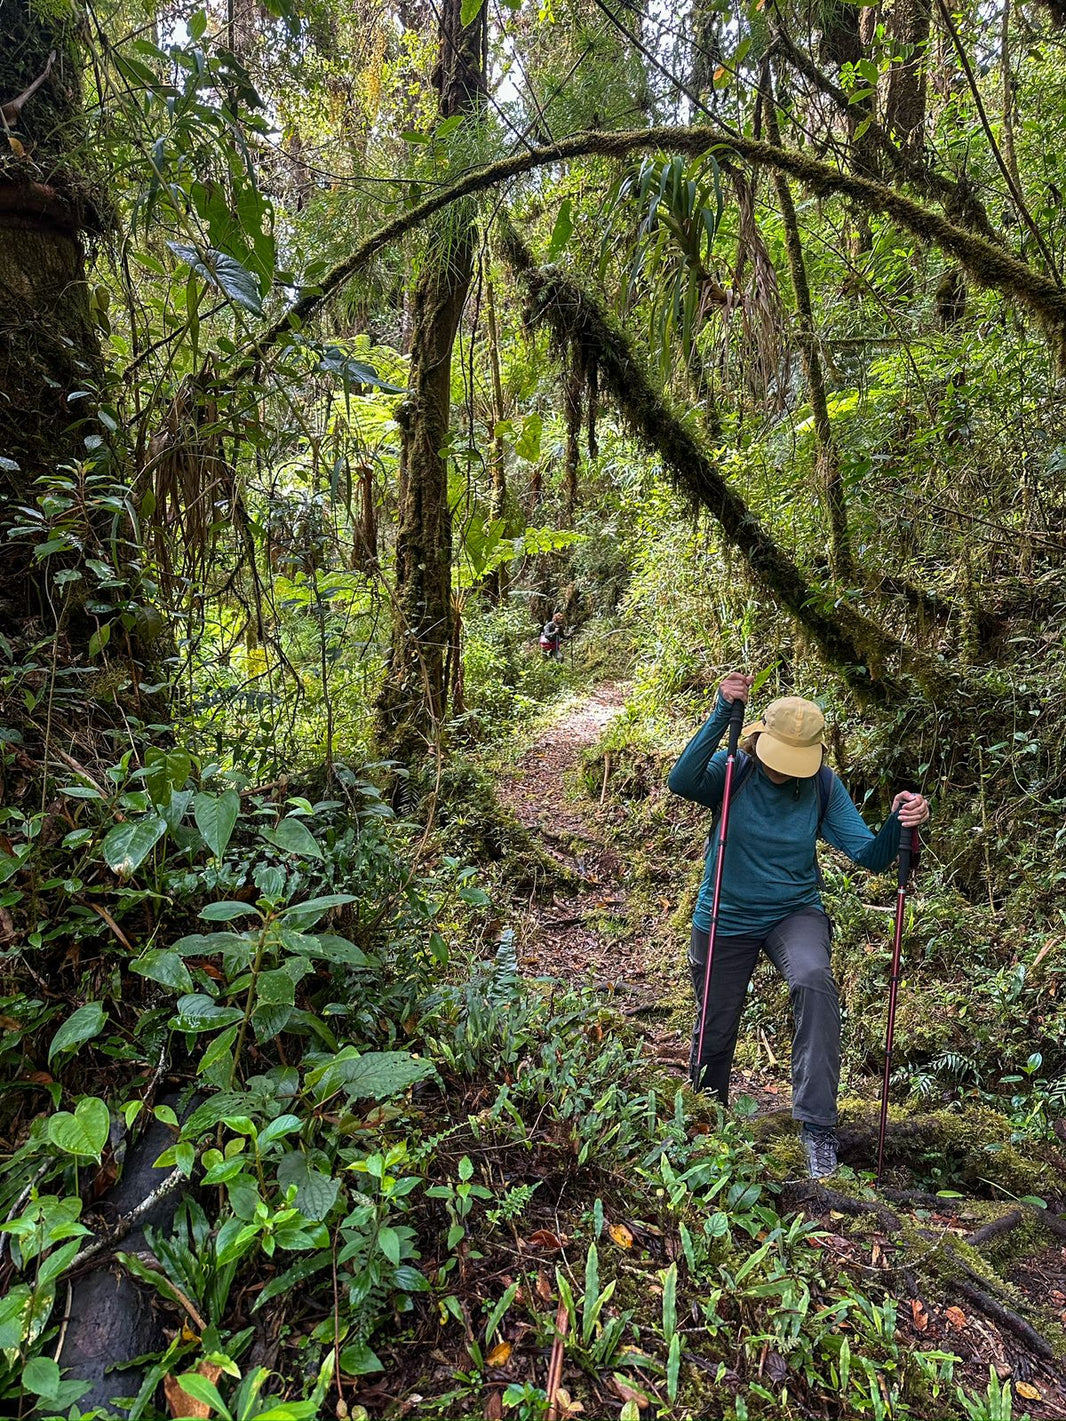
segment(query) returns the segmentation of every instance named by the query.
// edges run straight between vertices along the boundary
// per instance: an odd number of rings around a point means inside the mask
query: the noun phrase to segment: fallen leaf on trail
[[[918,1298],[911,1299],[911,1308],[914,1324],[919,1331],[924,1331],[928,1328],[929,1318],[924,1303]]]
[[[1025,1399],[1034,1401],[1042,1399],[1042,1394],[1037,1388],[1028,1383],[1020,1381],[1015,1384],[1015,1389],[1018,1395]]]
[[[559,1387],[555,1393],[555,1407],[562,1418],[578,1415],[584,1412],[584,1407],[579,1401],[571,1400],[569,1392],[565,1388]]]
[[[164,1379],[164,1393],[172,1418],[189,1418],[193,1421],[199,1421],[210,1417],[212,1409],[208,1404],[195,1400],[186,1393],[174,1375],[168,1373]],[[217,1381],[221,1374],[221,1367],[216,1364],[202,1361],[197,1369],[198,1374],[204,1377],[213,1384]]]
[[[961,1329],[967,1327],[967,1320],[966,1316],[961,1309],[955,1306],[950,1306],[945,1311],[945,1315],[949,1322],[955,1327]]]
[[[643,1409],[650,1405],[650,1399],[646,1394],[634,1386],[622,1375],[615,1373],[611,1379],[609,1385],[621,1401],[635,1403],[638,1408]]]
[[[512,1344],[502,1340],[492,1348],[486,1359],[487,1364],[491,1367],[502,1367],[510,1358],[512,1351]]]
[[[829,1217],[835,1220],[842,1220],[845,1216],[842,1212],[831,1210],[830,1211]]]
[[[546,1229],[540,1229],[531,1234],[528,1241],[531,1246],[551,1250],[561,1250],[568,1240],[565,1235],[559,1236]]]
[[[882,1249],[880,1245],[874,1242],[871,1252],[871,1262],[874,1266],[881,1262],[883,1255]]]
[[[551,1287],[546,1275],[542,1270],[538,1271],[535,1287],[537,1294],[543,1302],[550,1302],[552,1297]]]
[[[502,1421],[503,1411],[502,1393],[498,1390],[492,1390],[484,1402],[483,1413],[486,1421]]]
[[[608,1231],[610,1236],[615,1243],[621,1247],[627,1249],[632,1248],[634,1241],[634,1236],[630,1230],[623,1224],[610,1224]]]

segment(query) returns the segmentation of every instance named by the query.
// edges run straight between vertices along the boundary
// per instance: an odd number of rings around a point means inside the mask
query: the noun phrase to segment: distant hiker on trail
[[[565,618],[563,612],[556,612],[552,618],[544,626],[541,632],[539,643],[544,658],[550,657],[556,660],[562,660],[562,640],[565,633]]]
[[[897,858],[902,827],[910,829],[928,822],[930,808],[922,795],[902,791],[894,797],[890,816],[876,836],[868,829],[841,781],[824,764],[824,717],[815,703],[791,696],[770,703],[761,719],[743,728],[742,748],[733,767],[726,848],[721,868],[719,906],[705,1013],[703,994],[721,819],[715,824],[692,926],[689,965],[698,1008],[690,1061],[693,1084],[727,1104],[730,1073],[748,983],[762,950],[788,983],[793,1011],[792,1116],[798,1120],[812,1178],[831,1175],[837,1164],[836,1120],[840,1057],[840,1007],[830,960],[831,925],[822,905],[815,849],[819,835],[862,867],[881,872]],[[733,671],[722,681],[713,713],[685,749],[669,776],[669,790],[718,812],[722,806],[727,754],[717,749],[737,702],[746,705],[753,677]],[[705,1018],[702,1052],[699,1047],[701,1017]]]

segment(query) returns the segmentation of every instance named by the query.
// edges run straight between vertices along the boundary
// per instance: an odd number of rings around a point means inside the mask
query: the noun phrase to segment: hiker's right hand
[[[743,704],[747,703],[751,686],[754,680],[753,676],[737,672],[730,672],[722,682],[719,689],[723,699],[729,703],[739,700]]]

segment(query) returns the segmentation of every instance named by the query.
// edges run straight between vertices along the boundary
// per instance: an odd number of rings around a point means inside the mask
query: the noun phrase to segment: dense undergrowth
[[[794,1194],[802,1163],[790,1129],[717,1114],[644,1057],[639,1035],[599,993],[519,974],[510,895],[569,890],[566,877],[494,803],[490,776],[454,753],[393,800],[403,805],[434,789],[431,829],[398,819],[369,772],[338,765],[323,792],[292,777],[250,785],[239,766],[171,745],[94,770],[68,764],[41,813],[6,811],[3,904],[11,954],[2,1006],[4,1300],[0,1307],[5,1405],[13,1415],[160,1415],[160,1385],[180,1386],[210,1414],[291,1421],[343,1404],[349,1415],[390,1415],[417,1397],[423,1414],[545,1416],[552,1383],[572,1415],[754,1416],[991,1417],[1010,1414],[1010,1385],[982,1380],[981,1350],[909,1329],[910,1305],[890,1263],[874,1277],[855,1251],[866,1235]],[[997,855],[992,877],[959,871],[971,825],[959,808],[966,796],[947,785],[908,925],[908,973],[899,1014],[890,1166],[897,1184],[943,1196],[983,1199],[972,1218],[997,1217],[996,1199],[1057,1202],[1054,1123],[1062,1115],[1064,1006],[1051,928],[1057,918],[1058,876]],[[469,708],[495,726],[497,758],[532,735],[528,718],[549,696],[609,667],[636,671],[632,701],[587,759],[585,793],[608,799],[629,861],[634,914],[652,927],[668,1001],[686,1030],[688,1006],[679,968],[703,830],[699,814],[664,795],[665,770],[685,734],[682,707],[703,698],[736,647],[641,641],[647,584],[636,578],[621,621],[595,623],[562,668],[527,655],[522,619],[509,609],[470,618]],[[840,1195],[873,1210],[867,1129],[880,1061],[889,880],[859,883],[840,863],[826,863],[845,1013],[845,1125],[858,1133]],[[66,1289],[91,1268],[109,1261],[156,1295],[163,1328],[155,1352],[110,1379],[122,1411],[78,1409],[83,1387],[61,1367]],[[137,1248],[123,1249],[125,1220],[107,1216],[106,1192],[154,1121],[171,1136],[156,1165],[181,1206]],[[882,756],[892,729],[874,735],[842,698],[836,745],[872,816],[894,782]],[[787,1064],[787,1001],[760,981],[746,1020],[747,1067]],[[689,583],[678,579],[666,604],[660,567],[651,621],[661,634],[683,625]],[[922,1273],[929,1306],[952,1307],[947,1266]],[[1011,809],[983,783],[990,818],[1009,836]],[[455,724],[456,744],[478,737],[474,719]],[[909,1260],[907,1230],[882,1245]],[[767,635],[753,610],[747,652]],[[1062,1342],[1051,1315],[1040,1319],[1041,1336]],[[762,694],[785,684],[780,658]],[[1027,882],[1020,903],[1007,890],[1019,872]],[[1027,1246],[1047,1243],[1037,1218]],[[815,673],[797,661],[791,684]]]

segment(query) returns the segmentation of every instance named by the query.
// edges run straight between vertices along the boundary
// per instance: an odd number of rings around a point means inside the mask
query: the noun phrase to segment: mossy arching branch
[[[261,335],[244,358],[249,363],[304,322],[376,254],[458,199],[493,188],[539,168],[591,156],[622,160],[637,151],[669,151],[694,156],[723,147],[756,166],[789,176],[818,196],[841,195],[869,211],[882,212],[920,240],[937,246],[957,259],[977,284],[1002,291],[1030,309],[1046,328],[1061,362],[1066,354],[1066,293],[1053,281],[995,243],[877,181],[844,172],[803,154],[754,139],[732,136],[713,126],[667,126],[639,130],[584,133],[476,168],[371,233],[313,289],[307,292]]]
[[[502,252],[530,296],[531,320],[547,325],[560,345],[573,351],[580,364],[597,367],[601,386],[609,392],[637,435],[659,452],[678,487],[714,516],[727,540],[742,554],[753,578],[775,601],[791,613],[860,696],[885,705],[898,702],[905,694],[903,686],[886,670],[891,663],[931,684],[944,670],[922,654],[900,642],[867,617],[843,605],[834,606],[830,593],[810,583],[721,474],[714,458],[670,408],[650,380],[643,365],[627,338],[580,285],[555,268],[539,269],[514,229],[506,221],[502,222]]]
[[[806,266],[795,205],[787,177],[777,172],[773,180],[783,224],[786,251],[796,305],[799,344],[812,409],[817,452],[816,466],[828,517],[831,567],[838,583],[844,585],[853,580],[855,572],[840,457],[828,410],[828,399]],[[765,59],[762,67],[760,103],[771,142],[780,147],[780,134],[770,60]]]

